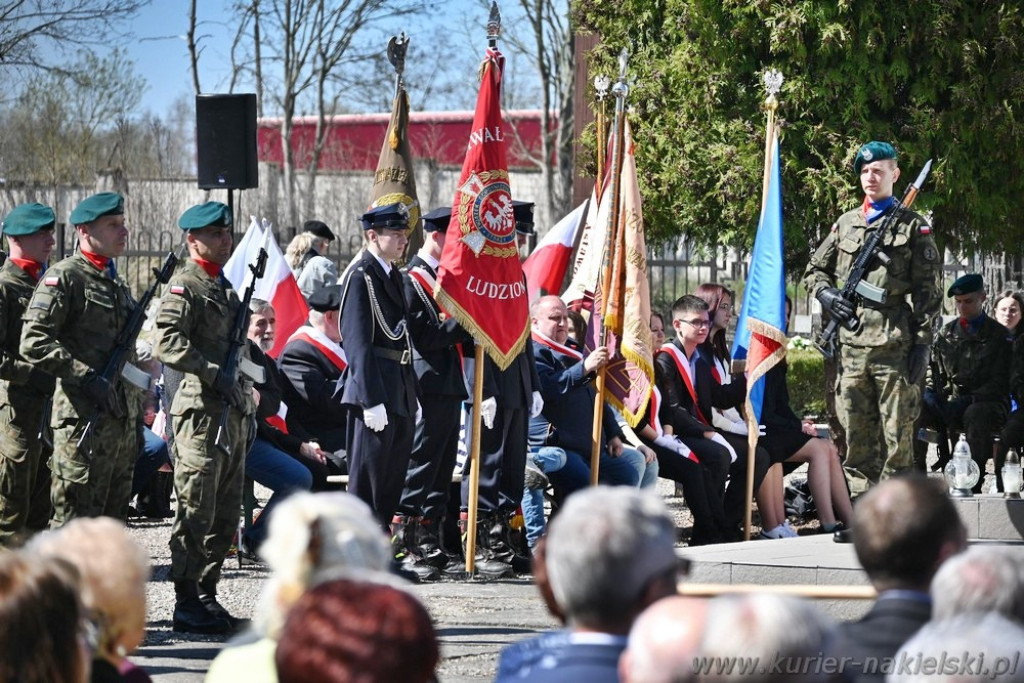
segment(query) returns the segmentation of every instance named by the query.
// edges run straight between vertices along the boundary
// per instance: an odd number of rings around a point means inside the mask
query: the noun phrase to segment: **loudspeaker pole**
[[[232,237],[233,243],[236,243],[236,227],[238,223],[235,219],[234,207],[233,192],[233,188],[227,188],[227,205],[233,222],[232,225]]]

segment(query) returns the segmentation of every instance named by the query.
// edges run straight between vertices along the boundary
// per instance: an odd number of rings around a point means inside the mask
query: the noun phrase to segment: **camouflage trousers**
[[[52,452],[52,447],[39,438],[41,430],[45,430],[45,439],[52,439],[50,424],[43,424],[44,398],[19,400],[16,405],[6,402],[0,405],[0,546],[10,547],[19,544],[31,534],[47,527],[51,512],[50,493],[50,474],[47,462]]]
[[[907,380],[907,360],[910,348],[908,343],[878,347],[842,347],[839,359],[839,374],[836,386],[836,413],[847,434],[847,455],[844,464],[852,495],[857,496],[881,480],[913,468],[913,449],[914,423],[920,410],[920,388]]]
[[[79,449],[78,444],[87,425],[87,419],[76,416],[55,415],[53,422],[53,454],[50,459],[52,516],[51,526],[58,527],[75,518],[107,516],[123,521],[127,518],[133,473],[139,451],[139,434],[136,416],[117,417],[101,412],[90,435]]]
[[[225,454],[215,446],[221,414],[197,409],[187,409],[180,415],[171,415],[176,451],[174,486],[178,503],[169,543],[171,554],[171,579],[197,581],[204,592],[215,593],[223,562],[239,524],[241,506],[245,455],[254,431],[254,421],[234,409],[230,410],[228,422],[228,439],[231,453]]]

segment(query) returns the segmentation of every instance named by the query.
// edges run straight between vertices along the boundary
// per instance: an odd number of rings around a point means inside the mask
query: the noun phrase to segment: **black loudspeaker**
[[[256,119],[256,94],[202,94],[196,96],[197,165],[198,187],[202,189],[246,189],[258,187]]]

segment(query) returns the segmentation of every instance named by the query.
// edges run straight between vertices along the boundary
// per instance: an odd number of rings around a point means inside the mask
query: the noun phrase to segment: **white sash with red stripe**
[[[672,343],[666,343],[659,351],[659,353],[668,353],[673,359],[682,378],[688,392],[692,399],[697,418],[706,425],[710,426],[710,422],[702,413],[700,409],[691,372],[689,360],[685,358],[684,354]]]
[[[558,353],[566,355],[571,357],[578,362],[583,360],[583,355],[581,352],[559,343],[537,331],[532,331],[531,335],[534,342],[547,347]]]
[[[344,351],[338,343],[332,340],[323,332],[312,327],[300,327],[288,338],[288,343],[297,340],[304,341],[312,345],[324,354],[336,368],[343,372],[347,367],[347,359]]]

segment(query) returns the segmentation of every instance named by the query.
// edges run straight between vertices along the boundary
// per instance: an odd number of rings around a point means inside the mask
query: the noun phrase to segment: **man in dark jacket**
[[[408,212],[403,203],[374,208],[361,217],[367,241],[365,253],[348,272],[342,285],[341,328],[342,343],[349,363],[343,376],[342,404],[348,408],[347,430],[349,469],[349,491],[370,505],[384,529],[389,529],[400,500],[411,453],[417,407],[417,382],[412,366],[412,357],[407,325],[407,311],[401,275],[394,263],[401,257],[407,244]]]
[[[347,411],[341,402],[342,375],[347,366],[345,351],[341,348],[339,323],[341,300],[341,286],[331,285],[313,292],[308,302],[310,309],[308,325],[298,328],[289,338],[278,359],[278,366],[283,376],[282,387],[283,399],[288,408],[285,418],[288,432],[304,439],[318,442],[328,458],[327,466],[332,474],[343,474],[347,473],[345,456]]]
[[[860,620],[841,624],[840,641],[833,651],[854,659],[844,670],[847,680],[880,681],[885,680],[885,670],[881,667],[883,658],[892,658],[903,644],[931,618],[932,602],[928,592],[932,578],[943,562],[966,547],[966,531],[956,509],[948,497],[941,483],[916,473],[886,480],[863,496],[854,510],[853,541],[858,559],[878,593],[878,598],[871,610]]]
[[[419,575],[424,572],[422,564],[442,569],[449,564],[450,557],[440,547],[439,533],[448,503],[457,454],[459,426],[462,403],[467,397],[458,345],[471,340],[470,336],[455,320],[444,315],[432,295],[451,213],[451,208],[440,208],[423,216],[424,245],[408,263],[404,276],[404,292],[408,309],[409,332],[414,347],[413,366],[421,392],[422,417],[416,424],[412,453],[400,504],[394,522],[397,531],[396,540],[406,554],[405,566]]]
[[[969,273],[957,279],[946,294],[954,299],[959,317],[943,327],[932,344],[933,361],[930,366],[924,393],[922,421],[928,426],[965,432],[972,456],[984,473],[986,463],[992,452],[992,435],[1002,427],[1008,413],[1012,344],[1008,330],[982,311],[986,296],[982,276]],[[1001,468],[996,467],[997,487],[1002,491]],[[974,487],[975,494],[982,491],[983,475]],[[944,466],[948,456],[948,451],[941,453],[940,466]]]

